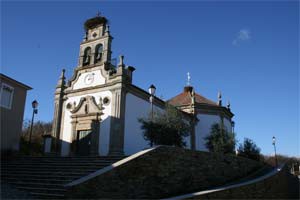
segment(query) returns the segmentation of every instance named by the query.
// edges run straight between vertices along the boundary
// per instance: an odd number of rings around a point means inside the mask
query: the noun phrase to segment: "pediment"
[[[68,82],[68,90],[76,90],[86,88],[93,87],[105,84],[106,82],[107,76],[105,72],[104,71],[103,66],[95,66],[97,67],[93,67],[85,68],[75,69],[74,73],[72,77]]]
[[[99,104],[97,104],[95,98],[92,96],[84,96],[86,97],[82,97],[79,102],[78,105],[74,104],[73,105],[69,104],[68,103],[67,107],[73,115],[89,115],[96,114],[100,115],[104,113],[102,113],[103,108],[102,104],[102,100],[100,98]]]

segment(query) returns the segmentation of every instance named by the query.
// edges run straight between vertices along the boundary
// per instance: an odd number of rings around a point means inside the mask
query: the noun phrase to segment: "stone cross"
[[[189,86],[191,81],[191,77],[189,71],[187,74],[187,86]]]

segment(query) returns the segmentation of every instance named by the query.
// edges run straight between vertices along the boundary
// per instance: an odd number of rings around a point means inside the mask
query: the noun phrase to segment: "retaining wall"
[[[243,158],[234,156],[194,151],[178,148],[165,146],[161,146],[142,155],[134,159],[100,175],[92,178],[82,183],[73,186],[68,189],[67,197],[72,198],[117,198],[121,199],[136,198],[143,198],[147,199],[154,198],[162,198],[179,195],[223,185],[249,175],[265,166],[261,163]]]

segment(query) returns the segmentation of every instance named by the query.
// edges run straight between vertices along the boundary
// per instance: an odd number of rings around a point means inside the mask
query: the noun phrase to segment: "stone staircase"
[[[52,199],[64,198],[65,190],[64,185],[70,182],[93,172],[109,165],[124,158],[119,156],[95,157],[55,157],[51,156],[37,157],[24,156],[8,160],[2,160],[1,165],[1,182],[10,184],[20,190],[28,191],[33,198],[43,199],[47,198]]]

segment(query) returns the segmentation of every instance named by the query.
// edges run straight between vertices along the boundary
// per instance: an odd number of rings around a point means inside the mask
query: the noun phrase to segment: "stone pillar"
[[[97,118],[96,120],[92,120],[92,126],[91,124],[92,129],[91,144],[90,154],[94,156],[100,155],[99,154],[99,144],[100,128],[100,119],[99,121],[98,116],[97,114]]]
[[[52,139],[51,135],[47,134],[48,135],[43,135],[44,143],[44,154],[47,154],[51,152],[51,147]]]
[[[112,109],[110,131],[110,140],[109,151],[109,155],[124,155],[124,130],[125,116],[126,94],[125,89],[121,87],[122,88],[112,91]]]
[[[55,106],[53,122],[52,129],[52,135],[54,139],[53,141],[54,143],[54,152],[60,152],[60,133],[62,117],[64,92],[65,86],[65,78],[64,73],[65,75],[65,71],[63,68],[60,78],[56,87],[55,96]]]
[[[77,123],[77,118],[73,118],[75,119],[72,119],[71,123],[72,127],[72,133],[71,133],[72,135],[71,142],[70,146],[69,155],[76,155],[77,151],[77,131],[76,127]]]
[[[104,41],[103,50],[103,52],[102,57],[103,55],[102,61],[105,62],[110,62],[111,60],[111,53],[112,55],[111,48],[112,39],[114,39],[110,36],[107,36],[109,37]]]
[[[93,65],[95,62],[95,45],[92,49],[91,47],[90,61],[89,65]]]

